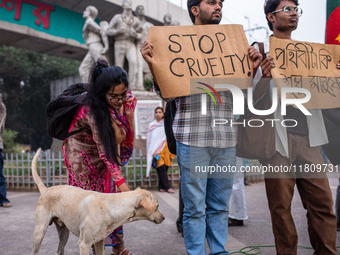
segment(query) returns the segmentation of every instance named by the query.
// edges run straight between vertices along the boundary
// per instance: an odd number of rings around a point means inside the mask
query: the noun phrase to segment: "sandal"
[[[131,252],[126,249],[128,248],[124,248],[117,253],[118,252],[114,251],[114,248],[112,248],[112,252],[111,255],[132,255],[132,254]]]
[[[167,190],[163,189],[159,189],[160,192],[165,192]]]
[[[175,193],[175,191],[171,188],[170,188],[166,191],[169,193]]]
[[[12,205],[8,202],[4,202],[6,203],[1,203],[0,206],[6,208],[12,207]]]

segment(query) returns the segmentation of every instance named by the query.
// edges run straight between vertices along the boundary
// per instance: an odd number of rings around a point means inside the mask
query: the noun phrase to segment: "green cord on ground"
[[[252,246],[247,246],[243,248],[238,251],[232,252],[229,253],[232,254],[239,254],[250,255],[254,255],[261,254],[262,252],[261,248],[266,248],[270,247],[271,248],[276,246],[274,245],[256,245]],[[298,245],[297,247],[299,248],[308,249],[314,249],[311,247]],[[340,248],[340,246],[335,247],[338,249]]]
[[[252,255],[261,254],[262,250],[261,251],[260,247],[262,248],[271,247],[275,247],[275,245],[260,245],[256,246],[247,246],[243,248],[238,251],[232,252],[229,254],[239,254]]]
[[[232,254],[253,254],[251,255],[256,254],[261,254],[262,250],[260,248],[251,246],[248,246],[243,248],[238,251],[232,252],[229,253]]]

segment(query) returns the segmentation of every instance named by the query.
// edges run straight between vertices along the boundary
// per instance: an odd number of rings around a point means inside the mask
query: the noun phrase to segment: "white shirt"
[[[324,122],[322,111],[318,109],[312,109],[314,110],[309,110],[312,115],[306,116],[307,120],[307,124],[309,133],[309,143],[310,147],[320,146],[328,143],[328,139]],[[281,109],[280,102],[278,102],[278,106],[274,114],[274,119],[278,119],[280,121],[274,122],[275,128],[275,140],[276,150],[283,156],[289,158],[288,145],[288,139],[287,130],[281,123],[284,119],[280,109]],[[264,42],[265,51],[268,56],[269,52],[269,38],[267,38],[267,42]],[[272,95],[271,91],[275,86],[273,78],[270,82],[270,94]],[[257,84],[253,83],[253,90],[254,92]],[[260,72],[256,74],[262,76],[262,71],[259,67]],[[259,50],[257,45],[254,46]]]

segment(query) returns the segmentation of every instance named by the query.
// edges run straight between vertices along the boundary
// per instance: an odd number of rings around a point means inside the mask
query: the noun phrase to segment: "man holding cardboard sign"
[[[195,26],[185,33],[177,27],[178,31],[167,36],[159,34],[168,31],[169,27],[157,28],[157,36],[152,37],[152,29],[150,30],[149,39],[153,37],[152,41],[146,41],[141,48],[141,53],[149,66],[154,78],[156,91],[160,87],[162,97],[171,100],[176,100],[177,109],[173,125],[174,134],[177,141],[177,156],[181,171],[181,192],[184,204],[183,226],[184,240],[188,254],[206,255],[205,238],[212,254],[230,254],[224,249],[228,236],[228,205],[233,183],[232,173],[221,178],[221,175],[209,173],[202,171],[202,175],[194,176],[197,166],[201,169],[216,166],[235,167],[236,155],[236,128],[225,125],[214,129],[211,120],[214,116],[236,121],[232,113],[232,95],[230,91],[216,92],[220,101],[220,105],[214,104],[213,100],[207,99],[205,115],[201,114],[202,95],[190,95],[190,84],[193,78],[200,78],[209,76],[209,78],[227,76],[251,78],[263,58],[258,51],[248,45],[243,52],[227,52],[228,48],[224,46],[228,38],[228,32],[214,30],[221,20],[223,0],[188,0],[188,9],[191,19]],[[243,30],[227,43],[230,45],[238,43],[240,48],[247,43]],[[168,40],[169,57],[160,57],[164,49],[158,43],[162,40]],[[179,55],[184,52],[184,48],[192,50],[189,56]],[[162,62],[167,63],[164,69],[158,67]],[[206,87],[211,88],[210,84],[195,83]],[[206,57],[214,52],[219,54]],[[230,29],[239,29],[239,27],[234,27]],[[245,84],[250,82],[245,80]]]
[[[248,51],[249,45],[243,29],[241,25],[209,25],[209,29],[207,26],[174,26],[164,29],[164,27],[154,26],[149,31],[148,38],[154,46],[153,51],[154,56],[151,60],[151,64],[157,81],[160,85],[163,98],[186,96],[192,94],[190,83],[192,79],[227,79],[238,78],[238,87],[245,89],[251,86],[253,73],[253,64],[250,59]]]
[[[295,184],[297,186],[303,205],[307,211],[308,229],[310,240],[316,254],[337,254],[336,245],[336,220],[333,210],[332,196],[327,176],[323,169],[316,177],[311,173],[313,168],[315,173],[316,168],[322,166],[324,162],[318,147],[328,142],[322,115],[320,110],[309,110],[311,115],[307,116],[298,109],[288,105],[286,115],[278,111],[274,112],[274,118],[282,121],[293,120],[297,125],[287,128],[275,123],[275,141],[276,153],[271,158],[259,161],[266,169],[278,167],[289,169],[286,173],[265,173],[265,179],[266,191],[272,222],[277,254],[297,254],[298,237],[291,212],[291,202],[293,197]],[[282,43],[288,44],[283,49],[288,49],[293,45],[303,46],[303,43],[291,41],[291,34],[297,27],[302,11],[298,6],[298,0],[267,0],[264,8],[268,24],[273,33],[271,40],[271,54],[265,59],[261,65],[264,77],[274,78],[276,83],[279,74],[285,72],[280,70],[283,64],[280,60],[280,55],[276,55],[274,49],[279,49]],[[293,73],[285,73],[286,77],[294,75],[298,72],[297,61],[294,61],[295,68],[291,68]],[[299,53],[298,57],[302,58],[305,53],[300,49],[294,49]],[[270,90],[275,87],[274,80],[270,80]],[[308,61],[301,64],[309,67]],[[284,64],[292,64],[285,60]],[[293,60],[294,53],[289,57]]]

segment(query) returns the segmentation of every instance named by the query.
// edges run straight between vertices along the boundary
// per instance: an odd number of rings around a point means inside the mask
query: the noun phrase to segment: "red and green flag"
[[[340,46],[340,0],[327,0],[327,17],[326,38],[326,44],[339,44]]]

